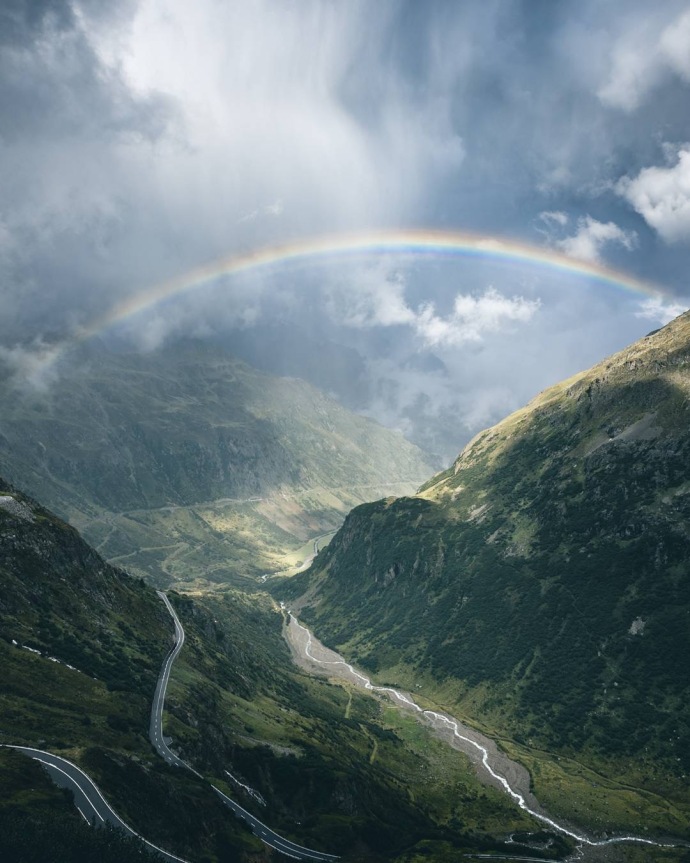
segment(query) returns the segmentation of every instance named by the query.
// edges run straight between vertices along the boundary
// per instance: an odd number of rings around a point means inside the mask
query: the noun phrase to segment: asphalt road
[[[157,684],[152,704],[149,729],[149,738],[152,744],[162,758],[172,765],[185,768],[200,776],[198,772],[171,751],[166,740],[163,735],[162,724],[162,719],[167,687],[173,662],[181,651],[185,638],[184,630],[175,611],[166,595],[161,591],[157,591],[158,595],[165,604],[174,622],[175,630],[175,640],[172,648],[164,661]]]
[[[175,642],[163,664],[153,699],[149,730],[149,738],[157,751],[169,764],[189,770],[199,777],[200,774],[171,751],[162,731],[162,719],[166,692],[172,666],[184,643],[185,635],[184,630],[174,609],[167,597],[162,591],[157,591],[173,619],[175,628]],[[328,862],[340,859],[336,856],[304,847],[281,836],[212,784],[213,789],[224,804],[249,825],[255,835],[268,846],[285,855],[299,860]]]
[[[81,768],[66,759],[48,752],[30,747],[4,744],[40,762],[57,785],[72,791],[77,809],[86,821],[95,826],[101,826],[107,823],[138,839],[171,863],[190,863],[185,860],[156,846],[135,831],[125,823],[108,803],[95,783]],[[167,687],[173,662],[181,651],[185,638],[184,630],[174,609],[165,594],[159,591],[159,595],[173,619],[175,627],[175,641],[163,664],[153,699],[148,736],[156,750],[170,765],[188,770],[201,778],[200,774],[171,751],[162,731],[162,719]],[[278,852],[294,859],[327,863],[338,860],[337,856],[307,848],[279,835],[215,786],[211,785],[220,800],[238,817],[244,820],[260,840]]]
[[[310,861],[332,861],[339,860],[337,856],[318,851],[301,846],[281,836],[212,784],[213,789],[225,805],[233,811],[235,815],[247,822],[256,836],[267,845],[285,855],[296,859]]]
[[[127,825],[110,806],[99,789],[90,777],[76,765],[66,759],[38,749],[22,746],[9,746],[41,763],[57,786],[70,790],[73,794],[76,807],[86,821],[95,826],[102,826],[107,823],[121,830],[128,835],[137,838],[170,863],[189,863],[186,860],[162,849],[147,840]]]

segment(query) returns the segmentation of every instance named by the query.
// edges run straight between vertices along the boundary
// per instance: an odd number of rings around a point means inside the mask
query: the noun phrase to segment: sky
[[[148,352],[190,336],[214,341],[270,372],[304,376],[348,405],[408,435],[445,464],[469,438],[548,386],[630,343],[690,307],[690,6],[687,2],[634,0],[407,0],[242,0],[72,0],[4,0],[0,13],[0,353],[27,385],[49,387],[46,348],[68,342],[123,302],[212,260],[331,234],[417,228],[475,232],[615,268],[664,289],[657,299],[533,264],[455,256],[351,255],[223,277],[138,312],[101,335],[117,344]]]

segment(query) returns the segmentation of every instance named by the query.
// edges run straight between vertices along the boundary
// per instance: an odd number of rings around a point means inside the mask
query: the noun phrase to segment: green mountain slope
[[[171,594],[186,631],[185,645],[173,666],[163,724],[174,748],[206,778],[167,765],[148,743],[149,714],[158,671],[171,643],[172,620],[152,588],[105,563],[68,525],[4,482],[0,484],[0,662],[2,669],[0,744],[31,745],[70,759],[92,776],[121,817],[147,839],[192,861],[260,861],[268,858],[263,846],[221,805],[211,790],[209,780],[286,836],[302,844],[343,854],[345,860],[391,860],[413,852],[417,845],[462,850],[501,848],[506,829],[534,830],[532,822],[497,791],[480,786],[464,757],[421,735],[414,722],[360,694],[314,680],[294,667],[282,635],[283,618],[266,594],[247,595],[233,590],[197,599]],[[66,849],[62,859],[140,860],[139,850],[116,835],[91,835],[67,797],[51,787],[34,763],[0,746],[0,850],[7,861],[50,859],[51,847]]]
[[[690,313],[593,368],[541,394],[530,405],[473,439],[450,469],[432,479],[416,497],[386,500],[356,508],[308,575],[299,576],[285,589],[293,598],[306,589],[304,618],[313,623],[319,636],[389,681],[423,683],[423,691],[507,739],[534,771],[546,757],[539,749],[570,756],[624,782],[667,813],[607,796],[595,787],[577,786],[575,766],[566,777],[566,761],[541,768],[563,793],[549,802],[575,818],[605,817],[614,825],[634,825],[652,819],[648,827],[690,834],[690,806],[686,778],[690,770],[690,442]],[[587,796],[581,806],[575,804],[577,787]]]
[[[147,735],[152,696],[162,661],[170,647],[172,630],[169,615],[154,591],[104,562],[68,525],[2,481],[0,497],[0,662],[2,669],[2,698],[0,702],[0,743],[29,745],[56,753],[80,765],[95,779],[119,814],[145,837],[182,855],[197,847],[214,858],[221,847],[232,847],[239,860],[262,848],[225,811],[209,790],[196,781],[166,768],[150,746]],[[0,749],[0,781],[4,786],[0,823],[11,821],[31,829],[22,839],[22,853],[33,847],[38,857],[61,821],[55,840],[77,848],[90,843],[90,836],[70,821],[77,811],[70,805],[46,804],[41,789],[23,788],[21,777],[36,769],[27,761],[26,774],[19,769],[18,755]],[[126,848],[116,834],[109,843],[97,836],[94,847],[107,846],[110,857]],[[144,793],[140,799],[113,779],[118,771]],[[186,835],[170,826],[186,824]],[[2,838],[11,844],[15,829]],[[140,859],[138,846],[128,859]],[[6,847],[8,861],[17,852]]]
[[[79,527],[106,558],[165,583],[199,577],[212,581],[226,581],[239,572],[256,576],[300,564],[309,553],[304,542],[335,529],[352,506],[385,494],[410,492],[431,472],[421,452],[395,433],[350,412],[302,381],[265,375],[228,356],[220,349],[189,342],[149,354],[115,354],[98,345],[71,356],[60,366],[58,378],[45,389],[19,388],[8,372],[0,389],[3,422],[0,435],[0,471]]]

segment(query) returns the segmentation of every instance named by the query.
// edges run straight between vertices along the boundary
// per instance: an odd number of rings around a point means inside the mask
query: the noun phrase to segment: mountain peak
[[[453,495],[462,481],[463,472],[487,458],[494,462],[518,438],[533,429],[545,440],[552,437],[560,423],[566,423],[573,433],[570,437],[573,456],[585,455],[607,442],[649,438],[665,432],[672,433],[677,423],[675,411],[690,394],[690,382],[686,371],[690,363],[690,310],[678,317],[662,328],[648,335],[589,369],[578,373],[541,392],[525,406],[511,414],[494,426],[479,433],[467,444],[450,469],[435,476],[419,490],[427,499],[440,500]]]

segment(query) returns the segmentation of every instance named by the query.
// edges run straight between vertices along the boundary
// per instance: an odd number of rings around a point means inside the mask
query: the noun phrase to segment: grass
[[[188,757],[210,759],[204,771],[218,784],[224,781],[224,768],[266,797],[268,809],[259,808],[251,798],[228,786],[228,792],[263,819],[269,811],[271,827],[301,843],[329,850],[344,851],[352,844],[354,826],[375,844],[387,836],[392,848],[443,832],[468,848],[468,836],[483,837],[490,843],[510,829],[533,831],[539,827],[499,791],[480,784],[468,759],[434,738],[412,718],[355,689],[311,677],[293,667],[276,622],[280,619],[259,596],[242,599],[260,616],[254,643],[259,659],[273,670],[249,696],[233,691],[232,686],[206,687],[204,665],[197,653],[196,623],[180,611],[187,633],[186,647],[173,668],[165,717],[165,731]],[[241,640],[243,623],[232,616],[238,597],[230,604],[219,595],[202,597],[199,603]],[[203,739],[211,732],[216,740],[214,752],[203,752]]]
[[[413,716],[391,706],[382,706],[384,727],[391,729],[403,740],[407,748],[417,757],[416,770],[409,775],[410,783],[420,803],[434,811],[440,823],[457,826],[461,824],[470,831],[498,835],[508,830],[533,831],[538,828],[537,822],[513,804],[503,793],[492,787],[481,784],[477,778],[469,758],[431,735],[430,731]]]
[[[313,541],[318,539],[320,549],[326,546],[351,507],[390,491],[389,486],[373,486],[332,489],[320,488],[274,494],[263,500],[236,502],[225,500],[201,504],[117,513],[104,512],[96,518],[75,520],[75,524],[106,559],[159,587],[176,585],[185,590],[213,590],[219,585],[236,584],[248,587],[248,582],[256,582],[265,574],[292,575],[305,560],[313,554]],[[401,483],[395,487],[401,492],[412,491],[411,484]]]
[[[587,829],[690,837],[690,749],[688,647],[688,496],[684,494],[690,451],[687,366],[690,316],[660,334],[537,398],[530,406],[478,437],[451,469],[431,483],[421,497],[359,507],[310,573],[274,588],[277,596],[303,602],[300,613],[326,643],[375,674],[377,680],[412,690],[498,741],[531,770],[537,796],[553,814]]]
[[[0,714],[0,730],[3,742],[43,744],[48,748],[68,748],[75,739],[85,745],[98,745],[118,750],[148,754],[149,747],[146,735],[150,705],[146,697],[135,694],[111,691],[101,682],[0,640],[0,660],[3,670],[3,708]]]
[[[507,755],[527,768],[532,778],[535,796],[551,815],[597,833],[610,832],[660,835],[690,836],[690,792],[656,772],[652,762],[641,766],[638,760],[604,759],[600,754],[590,751],[568,754],[550,752],[516,742],[509,734],[503,710],[486,706],[496,701],[496,689],[486,685],[470,688],[452,680],[441,683],[408,666],[398,666],[379,671],[376,679],[415,692],[415,698],[421,705],[443,710],[496,741]]]
[[[612,767],[594,759],[591,766],[583,763],[581,755],[578,759],[535,751],[503,739],[500,744],[506,752],[528,768],[533,780],[534,792],[541,803],[551,812],[556,812],[570,821],[595,832],[648,834],[658,836],[666,834],[690,836],[688,821],[690,810],[690,799],[676,801],[671,797],[665,797],[627,783],[633,777],[605,775]]]

